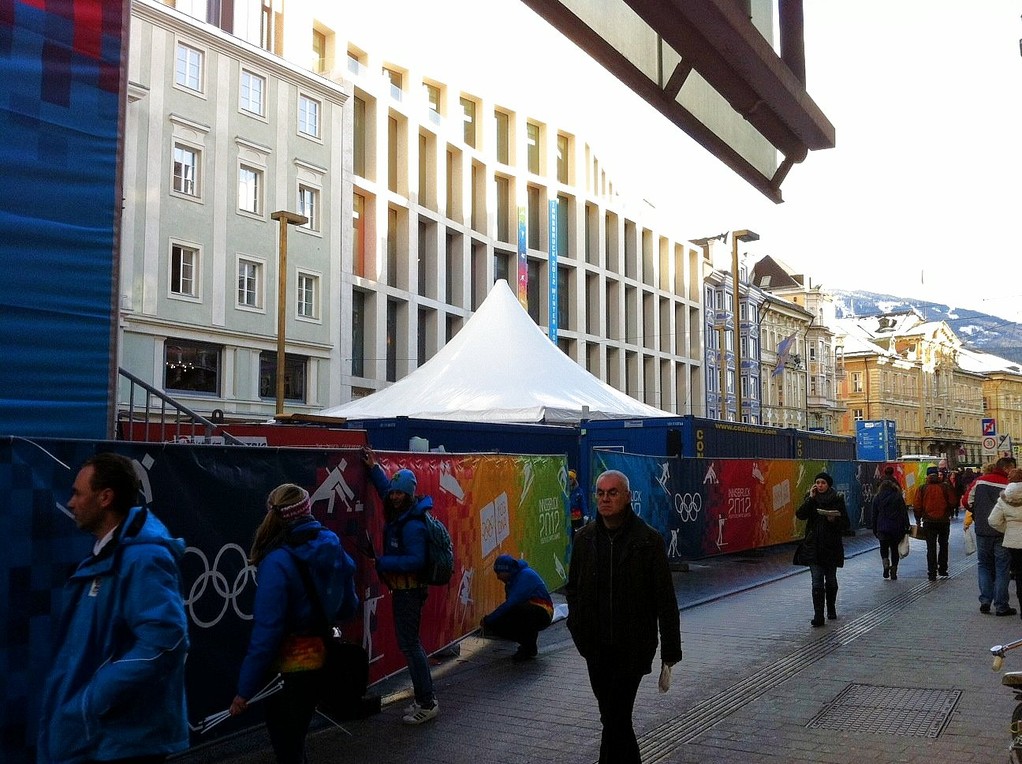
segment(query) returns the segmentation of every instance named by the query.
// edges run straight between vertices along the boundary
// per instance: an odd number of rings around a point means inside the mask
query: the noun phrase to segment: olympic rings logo
[[[200,549],[195,547],[187,547],[185,551],[186,557],[190,552],[198,557],[202,565],[202,571],[192,584],[185,602],[192,621],[201,628],[209,628],[219,623],[231,608],[241,620],[251,620],[254,615],[242,611],[238,598],[246,589],[249,582],[255,583],[255,567],[249,564],[246,553],[238,544],[228,543],[221,548],[210,567],[206,554]],[[218,611],[212,618],[203,618],[196,614],[196,606],[207,594],[207,590],[223,599]],[[221,564],[228,553],[240,555],[239,572],[234,576],[233,584],[229,585],[227,575],[221,572]]]
[[[683,523],[688,522],[694,522],[698,517],[701,510],[702,496],[698,493],[688,493],[684,494],[675,494],[674,498],[675,502],[675,510]]]

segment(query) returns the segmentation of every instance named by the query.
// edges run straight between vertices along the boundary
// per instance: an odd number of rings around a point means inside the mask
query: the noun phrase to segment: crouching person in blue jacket
[[[481,624],[485,635],[508,639],[519,643],[519,648],[512,658],[516,662],[528,660],[538,655],[537,640],[539,631],[546,629],[552,621],[553,603],[546,586],[539,574],[528,565],[527,561],[504,554],[497,557],[494,563],[494,572],[505,585],[505,602],[483,618]]]
[[[66,584],[63,612],[54,630],[55,657],[44,690],[36,761],[40,764],[81,764],[100,761],[158,762],[189,747],[186,713],[184,670],[189,643],[187,621],[182,598],[179,564],[185,550],[184,540],[172,537],[165,526],[145,506],[138,506],[139,481],[131,460],[118,454],[100,453],[86,461],[76,476],[67,506],[78,528],[96,538],[91,554],[80,563]]]

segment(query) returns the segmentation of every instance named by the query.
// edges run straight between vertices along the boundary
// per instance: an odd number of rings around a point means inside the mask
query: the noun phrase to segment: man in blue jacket
[[[502,553],[494,562],[494,571],[505,586],[505,602],[483,618],[481,624],[485,635],[509,639],[519,643],[519,648],[512,658],[516,662],[525,661],[535,657],[538,653],[537,642],[538,632],[548,627],[552,621],[553,603],[546,586],[539,574],[528,565],[527,561]]]
[[[427,562],[427,531],[424,513],[432,507],[432,497],[416,495],[417,479],[410,469],[397,470],[391,478],[387,477],[371,449],[365,447],[362,458],[370,471],[369,476],[383,503],[385,520],[382,550],[376,558],[376,570],[380,580],[390,589],[395,629],[399,648],[407,660],[415,698],[406,709],[403,718],[404,724],[417,725],[435,718],[439,711],[428,660],[420,638],[421,614],[428,595],[428,587],[421,577]]]
[[[183,671],[188,644],[187,621],[181,596],[179,562],[185,550],[184,540],[172,538],[163,524],[144,507],[135,506],[139,482],[130,459],[103,452],[87,460],[76,477],[68,505],[79,528],[97,538],[91,555],[80,563],[66,585],[64,609],[54,634],[55,656],[43,693],[37,756],[38,764],[73,764],[124,760],[156,762],[189,747]]]

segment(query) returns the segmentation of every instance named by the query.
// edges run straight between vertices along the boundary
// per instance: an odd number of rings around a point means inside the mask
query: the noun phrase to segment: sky
[[[750,262],[768,253],[827,289],[864,289],[970,308],[1022,322],[1022,278],[1017,272],[1022,244],[1012,229],[1022,214],[1022,58],[1022,1],[1013,0],[805,0],[806,90],[836,128],[837,148],[814,152],[792,169],[782,186],[785,201],[778,205],[762,196],[517,0],[487,0],[484,15],[477,0],[379,0],[347,15],[352,39],[381,35],[375,42],[393,50],[394,63],[425,54],[429,63],[417,66],[427,75],[485,87],[487,96],[539,118],[555,119],[591,144],[620,191],[652,203],[669,233],[689,240],[743,227],[760,233],[760,241],[742,246]],[[720,248],[718,267],[729,267],[730,247]],[[520,50],[542,50],[544,55],[516,55]],[[479,34],[480,25],[493,26],[494,34]]]

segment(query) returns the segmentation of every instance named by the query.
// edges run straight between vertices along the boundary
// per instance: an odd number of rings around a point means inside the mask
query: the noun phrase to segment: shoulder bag
[[[321,636],[325,649],[325,657],[322,669],[317,707],[320,712],[336,721],[359,718],[366,716],[366,705],[362,701],[368,687],[369,659],[367,651],[360,645],[348,641],[329,623],[305,561],[293,556],[312,607],[313,616],[318,624],[316,630]]]

